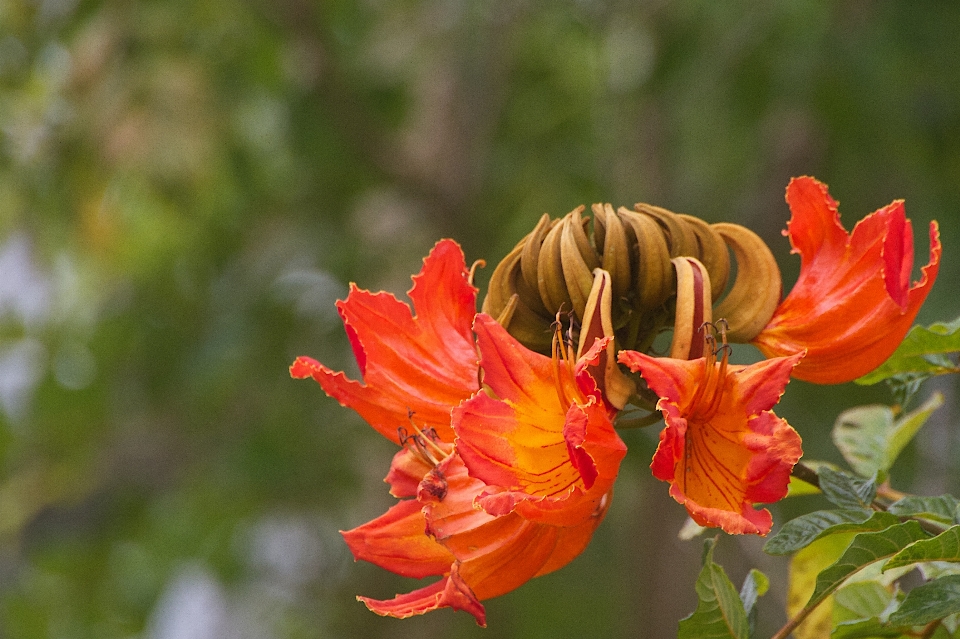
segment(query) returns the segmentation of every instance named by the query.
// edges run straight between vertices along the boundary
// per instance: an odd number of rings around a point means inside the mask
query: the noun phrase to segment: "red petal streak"
[[[370,293],[352,285],[348,299],[337,304],[365,382],[358,383],[310,358],[299,357],[291,368],[291,375],[297,378],[313,377],[329,395],[345,406],[355,410],[380,433],[396,442],[398,428],[411,429],[407,413],[412,410],[414,422],[423,429],[433,428],[443,441],[452,441],[450,410],[477,390],[477,358],[471,326],[475,310],[476,289],[470,285],[462,251],[453,240],[441,240],[425,260],[420,274],[413,277],[414,285],[409,294],[416,312],[415,317],[409,306],[387,293]]]
[[[907,310],[910,279],[914,259],[914,253],[912,224],[906,219],[902,200],[893,204],[894,209],[890,217],[882,248],[884,284],[887,292],[903,313]]]

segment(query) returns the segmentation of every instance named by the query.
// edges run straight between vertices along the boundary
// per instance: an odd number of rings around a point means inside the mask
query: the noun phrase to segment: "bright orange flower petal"
[[[426,524],[421,504],[415,500],[401,500],[381,516],[354,529],[341,532],[355,559],[369,562],[402,576],[420,578],[448,573],[455,558],[445,547],[425,534]]]
[[[687,509],[694,521],[703,526],[718,526],[730,534],[766,534],[771,529],[772,519],[767,509],[755,510],[754,504],[774,502],[785,496],[791,470],[802,454],[800,437],[789,425],[770,410],[778,401],[801,355],[772,359],[748,366],[726,366],[711,359],[682,360],[652,357],[633,351],[621,351],[619,361],[643,376],[649,386],[660,398],[658,404],[666,424],[651,466],[654,476],[671,484],[670,494]]]
[[[546,562],[534,576],[538,577],[562,568],[578,556],[585,550],[591,539],[594,532],[605,516],[612,499],[612,491],[605,495],[598,509],[593,516],[577,526],[569,527],[558,527],[556,545],[553,553]]]
[[[576,378],[566,365],[526,349],[489,316],[480,313],[475,322],[485,386],[489,387],[493,396],[480,392],[455,410],[453,419],[458,438],[457,449],[472,475],[489,485],[476,502],[490,514],[503,515],[514,512],[528,520],[562,526],[574,526],[595,515],[615,480],[626,449],[613,427],[610,414],[587,370],[587,360],[578,364]],[[594,364],[606,343],[601,341],[588,354]]]
[[[313,377],[331,397],[357,412],[380,433],[395,442],[399,428],[410,429],[409,413],[413,411],[415,424],[424,429],[432,427],[443,441],[452,441],[453,435],[450,425],[450,410],[478,389],[476,349],[471,328],[475,310],[476,289],[470,284],[462,251],[453,240],[442,240],[431,250],[419,275],[413,277],[414,286],[409,294],[416,316],[412,314],[410,307],[384,291],[374,294],[352,285],[347,300],[337,304],[365,383],[358,383],[308,357],[299,357],[290,368],[294,378]]]
[[[923,267],[921,280],[910,288],[910,276],[913,266],[913,235],[911,223],[906,219],[902,201],[896,201],[861,220],[849,236],[840,222],[837,204],[830,196],[825,185],[808,176],[791,180],[786,196],[792,215],[786,232],[796,253],[801,255],[801,271],[797,283],[778,308],[768,326],[752,341],[767,357],[807,352],[792,374],[796,378],[823,384],[841,383],[855,379],[873,370],[890,356],[911,326],[937,276],[942,249],[936,222],[930,225],[930,262]]]
[[[485,600],[513,590],[532,578],[562,567],[582,552],[606,511],[607,499],[593,516],[576,526],[567,528],[536,523],[525,519],[515,512],[495,516],[474,507],[475,496],[486,487],[483,482],[470,476],[460,457],[455,454],[440,464],[435,471],[445,479],[447,490],[442,499],[433,493],[420,495],[429,533],[455,556],[459,565],[459,574],[479,600]]]
[[[581,553],[605,514],[609,500],[604,500],[594,516],[573,527],[565,528],[531,522],[512,512],[498,517],[473,506],[477,494],[486,487],[483,482],[470,476],[458,455],[452,454],[426,473],[418,491],[418,498],[401,501],[381,517],[343,534],[356,559],[369,561],[398,574],[414,577],[442,576],[438,582],[387,601],[357,597],[378,614],[403,618],[445,607],[471,612],[480,625],[485,625],[485,611],[480,601],[504,594],[522,585],[532,578],[561,568]],[[406,449],[395,457],[394,468],[402,468],[401,476],[417,465],[403,456],[416,456]]]
[[[407,594],[397,596],[391,600],[377,600],[366,597],[356,597],[372,611],[383,616],[389,616],[402,619],[432,611],[440,608],[449,607],[455,610],[463,610],[473,615],[481,627],[486,627],[485,610],[459,573],[459,565],[455,563],[450,574],[435,583]]]

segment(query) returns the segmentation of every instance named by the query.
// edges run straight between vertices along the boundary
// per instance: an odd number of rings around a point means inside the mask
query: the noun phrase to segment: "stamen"
[[[474,280],[477,268],[485,268],[486,264],[485,260],[481,259],[477,259],[471,266],[469,270],[468,277],[468,282],[472,287],[474,284]]]
[[[716,413],[720,406],[726,381],[729,355],[732,350],[727,342],[726,335],[727,325],[725,320],[721,319],[716,324],[708,323],[713,333],[719,333],[721,345],[717,346],[716,335],[709,333],[704,336],[705,366],[705,373],[703,381],[698,389],[693,405],[698,407],[705,401],[706,407],[696,409],[699,419],[708,420]],[[722,353],[718,368],[716,357]],[[702,328],[708,327],[706,322]]]
[[[438,438],[435,429],[429,427],[424,430],[420,429],[413,421],[414,412],[408,408],[408,419],[416,434],[411,435],[404,427],[397,428],[401,446],[408,448],[424,462],[434,467],[438,465],[451,454],[443,450],[436,442]],[[435,452],[439,457],[435,456]]]
[[[560,360],[567,361],[567,355],[562,334],[562,325],[559,319],[559,312],[557,318],[553,325],[554,333],[552,340],[552,358],[553,376],[556,390],[561,406],[569,406],[571,402],[567,396],[562,383],[561,376]]]

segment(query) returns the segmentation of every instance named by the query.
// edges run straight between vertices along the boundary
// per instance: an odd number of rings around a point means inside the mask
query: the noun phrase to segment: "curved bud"
[[[729,251],[723,238],[709,224],[698,218],[684,214],[677,214],[693,233],[696,239],[698,249],[695,254],[706,268],[710,276],[712,292],[712,301],[716,302],[726,288],[730,267]]]
[[[594,231],[597,250],[601,256],[601,267],[610,274],[611,279],[612,293],[616,299],[627,295],[631,285],[631,269],[629,248],[626,231],[620,218],[610,204],[595,204],[591,207],[594,214]]]
[[[593,269],[599,267],[599,260],[584,232],[581,215],[582,206],[566,216],[561,223],[562,228],[560,244],[561,264],[565,282],[567,295],[578,318],[583,321],[587,301],[593,284]]]
[[[577,354],[579,360],[598,340],[614,336],[611,310],[612,306],[612,284],[610,274],[603,269],[598,268],[594,270],[594,278],[590,294],[586,305],[584,318],[580,333]],[[617,366],[617,348],[614,340],[610,340],[600,356],[596,365],[589,367],[601,393],[608,403],[619,410],[625,406],[630,396],[636,392],[636,385]]]
[[[621,207],[615,210],[610,204],[593,204],[588,215],[582,205],[556,221],[542,215],[533,231],[516,246],[493,273],[483,311],[500,318],[511,334],[527,347],[545,354],[550,353],[552,325],[558,318],[573,337],[579,334],[589,315],[587,304],[596,283],[594,269],[601,268],[608,273],[612,329],[621,348],[647,351],[663,327],[669,326],[681,311],[675,306],[686,294],[678,295],[674,258],[694,258],[702,268],[698,270],[710,284],[711,297],[730,324],[730,339],[740,341],[749,340],[766,324],[779,298],[779,270],[761,239],[740,226],[725,224],[711,225],[692,216],[674,213],[663,208],[641,203],[631,210]],[[738,274],[731,290],[723,297],[731,270],[731,248],[737,260]]]
[[[654,219],[664,230],[669,247],[671,258],[682,256],[696,256],[697,241],[693,231],[686,226],[678,215],[664,208],[642,203],[636,203],[634,209],[638,212]]]
[[[548,231],[541,246],[538,258],[537,283],[541,298],[546,308],[555,312],[560,312],[565,305],[569,307],[570,300],[568,299],[562,264],[561,244],[563,224],[559,222]]]
[[[780,300],[782,292],[782,279],[776,260],[764,241],[752,231],[739,225],[728,223],[718,223],[711,226],[733,251],[737,264],[737,275],[732,288],[714,310],[715,317],[726,319],[728,325],[727,338],[731,341],[743,343],[749,342],[760,333],[770,320]]]
[[[618,212],[632,233],[636,243],[634,275],[635,288],[640,308],[656,308],[665,302],[672,292],[674,283],[670,261],[670,249],[661,228],[653,218],[633,212],[621,207]]]
[[[513,335],[532,349],[549,348],[551,337],[549,326],[551,319],[531,308],[529,300],[539,300],[539,293],[529,291],[521,272],[521,262],[523,251],[528,242],[524,239],[497,266],[491,278],[488,292],[482,303],[481,311],[492,316]]]
[[[544,305],[539,292],[538,277],[538,264],[541,247],[548,232],[556,225],[557,221],[551,220],[548,214],[544,213],[535,228],[524,240],[520,260],[522,280],[532,293],[527,301],[532,309],[549,317],[551,314]]]
[[[712,322],[712,306],[710,277],[705,266],[697,259],[690,257],[678,257],[671,260],[676,271],[677,285],[677,297],[673,339],[671,344],[670,357],[676,359],[695,359],[703,356],[704,339],[701,332],[706,323]]]

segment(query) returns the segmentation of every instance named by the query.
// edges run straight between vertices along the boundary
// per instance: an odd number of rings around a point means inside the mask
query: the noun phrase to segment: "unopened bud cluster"
[[[677,306],[677,278],[673,258],[692,258],[702,264],[707,275],[713,318],[724,318],[729,326],[727,336],[731,341],[746,342],[755,337],[771,318],[781,296],[781,276],[771,251],[757,235],[744,227],[727,223],[709,224],[697,218],[646,204],[637,204],[633,210],[613,208],[610,204],[593,204],[591,217],[582,206],[553,221],[545,214],[531,233],[522,239],[495,269],[482,310],[495,317],[516,338],[528,348],[548,354],[558,313],[575,333],[583,319],[594,278],[594,269],[600,268],[610,273],[612,292],[612,321],[619,348],[647,351],[660,330],[674,323]],[[731,271],[731,251],[736,263],[736,277],[731,287],[726,287]]]

